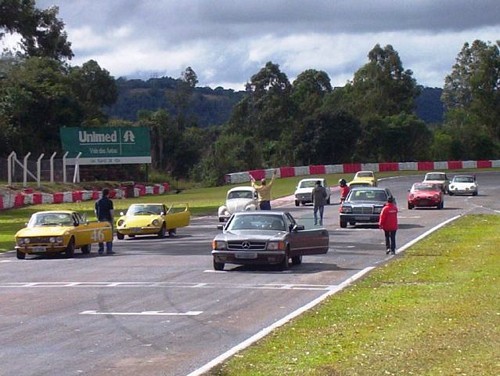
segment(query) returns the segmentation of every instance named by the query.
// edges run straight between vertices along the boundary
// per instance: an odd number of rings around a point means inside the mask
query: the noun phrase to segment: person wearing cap
[[[398,228],[398,217],[397,219],[398,210],[393,196],[389,196],[385,205],[382,210],[380,214],[379,221],[379,227],[383,230],[385,235],[386,249],[386,254],[390,254],[394,255],[396,248],[396,232]]]
[[[267,183],[265,178],[261,179],[259,186],[251,174],[250,176],[251,182],[253,188],[257,191],[258,197],[259,208],[262,210],[271,210],[271,191],[272,185],[274,181],[276,171],[274,171],[270,182]]]
[[[350,188],[348,185],[346,180],[345,179],[341,179],[339,180],[340,192],[340,201],[341,203],[344,202],[350,190]]]
[[[326,203],[327,193],[325,187],[321,186],[321,181],[317,180],[315,186],[312,191],[313,210],[314,216],[314,225],[318,225],[318,211],[319,213],[319,225],[322,226],[323,224],[323,219],[324,207]]]
[[[109,197],[109,189],[105,187],[102,191],[101,198],[95,202],[95,213],[97,218],[99,222],[109,222],[113,230],[113,222],[114,210],[113,201]],[[113,244],[112,240],[106,243],[106,254],[111,255],[115,253],[113,250]],[[99,242],[98,250],[98,254],[101,255],[104,253],[104,242]]]

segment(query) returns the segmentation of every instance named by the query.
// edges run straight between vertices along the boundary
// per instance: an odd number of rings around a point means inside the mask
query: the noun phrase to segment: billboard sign
[[[149,129],[145,127],[107,127],[91,128],[65,127],[60,129],[60,134],[63,151],[67,152],[67,164],[75,164],[78,157],[78,164],[83,165],[112,164],[126,164],[151,163],[151,147]]]

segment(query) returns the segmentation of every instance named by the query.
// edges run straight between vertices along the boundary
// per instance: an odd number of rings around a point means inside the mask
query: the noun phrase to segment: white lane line
[[[203,311],[190,311],[182,313],[167,312],[161,311],[153,311],[131,312],[100,312],[93,310],[89,310],[78,313],[81,315],[102,315],[125,316],[195,316],[199,315],[203,313]]]

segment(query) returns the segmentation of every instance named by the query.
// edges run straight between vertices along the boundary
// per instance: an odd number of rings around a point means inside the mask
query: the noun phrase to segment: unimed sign
[[[78,163],[83,165],[88,164],[124,164],[151,163],[150,141],[149,130],[145,127],[110,127],[88,128],[66,127],[60,129],[61,142],[64,151],[68,152],[67,159],[68,164],[75,164],[78,156]]]

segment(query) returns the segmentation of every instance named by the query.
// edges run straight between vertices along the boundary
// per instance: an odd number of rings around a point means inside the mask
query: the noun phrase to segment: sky
[[[493,43],[500,39],[500,0],[158,0],[36,0],[36,6],[42,9],[57,6],[75,56],[69,64],[80,65],[92,59],[116,78],[122,77],[146,79],[166,76],[178,79],[187,67],[191,67],[198,76],[198,86],[221,87],[226,89],[243,90],[246,83],[269,61],[276,63],[291,82],[304,70],[313,69],[325,71],[330,77],[332,86],[342,86],[353,77],[355,72],[368,62],[367,54],[377,43],[382,46],[391,45],[398,53],[405,69],[411,70],[418,84],[429,87],[443,87],[446,75],[450,74],[457,56],[466,42],[470,44],[476,39]]]

